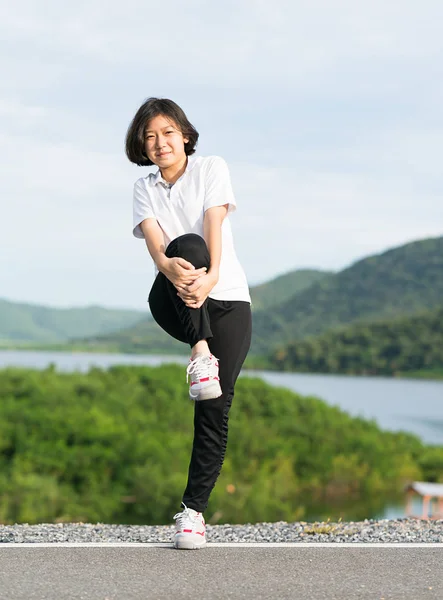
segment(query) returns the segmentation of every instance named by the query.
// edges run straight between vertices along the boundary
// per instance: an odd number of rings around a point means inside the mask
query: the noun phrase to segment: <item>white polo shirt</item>
[[[138,238],[145,239],[139,224],[146,218],[156,218],[164,234],[165,248],[174,239],[186,233],[195,233],[203,237],[204,212],[209,208],[228,204],[228,215],[236,209],[236,203],[232,189],[229,172],[226,162],[219,156],[202,157],[193,155],[188,157],[188,162],[184,173],[172,186],[162,179],[160,170],[136,181],[134,186],[133,209],[133,235]],[[234,247],[231,226],[227,214],[222,225],[222,249],[218,283],[212,290],[208,297],[218,300],[234,300],[251,302],[246,276],[237,258]]]

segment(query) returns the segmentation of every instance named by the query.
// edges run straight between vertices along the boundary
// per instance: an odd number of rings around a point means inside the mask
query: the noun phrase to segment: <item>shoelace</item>
[[[182,529],[187,528],[192,528],[193,525],[195,525],[196,520],[195,516],[191,514],[190,509],[183,503],[184,508],[185,507],[183,511],[174,515],[173,519],[178,521],[177,525],[181,527]]]
[[[186,380],[187,382],[189,379],[189,375],[195,374],[198,379],[201,379],[205,377],[209,377],[210,373],[209,369],[211,364],[210,356],[198,356],[197,358],[191,361],[187,368],[186,373],[187,373]]]

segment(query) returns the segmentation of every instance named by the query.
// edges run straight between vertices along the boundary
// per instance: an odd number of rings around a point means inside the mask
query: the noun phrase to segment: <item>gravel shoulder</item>
[[[271,542],[275,543],[294,542],[365,542],[388,543],[399,542],[424,543],[443,542],[443,520],[425,520],[413,518],[391,520],[368,520],[357,522],[301,522],[289,523],[283,522],[236,525],[207,525],[207,538],[209,542]],[[0,525],[0,543],[122,543],[126,542],[137,543],[162,543],[171,541],[175,530],[174,526],[151,526],[69,523],[30,525],[26,524],[8,525]]]

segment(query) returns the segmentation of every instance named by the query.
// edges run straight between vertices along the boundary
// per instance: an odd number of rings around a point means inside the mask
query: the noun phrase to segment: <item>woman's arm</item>
[[[165,246],[163,233],[156,219],[154,218],[147,218],[140,223],[140,228],[143,233],[148,250],[159,271],[163,272],[166,257],[165,254]]]
[[[214,280],[214,286],[218,281],[219,275],[219,271],[222,249],[222,235],[221,230],[223,221],[227,214],[228,209],[228,205],[211,207],[205,212],[203,229],[204,231],[204,236],[210,255],[210,268],[207,275],[212,277]]]
[[[168,258],[165,254],[165,248],[163,232],[155,218],[148,218],[139,223],[144,236],[148,250],[159,271],[163,273],[176,287],[180,287],[192,285],[198,278],[206,272],[206,268],[195,269],[193,265],[184,259],[178,257]]]

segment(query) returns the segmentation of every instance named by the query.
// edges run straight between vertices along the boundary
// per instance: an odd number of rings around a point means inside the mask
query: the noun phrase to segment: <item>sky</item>
[[[132,191],[134,181],[152,170],[131,165],[124,154],[124,138],[133,114],[147,97],[168,97],[180,104],[200,134],[198,155],[221,155],[229,166],[238,208],[231,219],[237,253],[252,286],[285,272],[306,267],[339,271],[362,258],[419,239],[443,235],[443,35],[443,3],[439,0],[309,0],[169,1],[165,3],[146,0],[61,2],[57,0],[11,0],[1,3],[0,154],[1,165],[0,262],[0,298],[60,307],[97,305],[147,310],[147,297],[154,278],[153,263],[142,240],[132,237]]]

